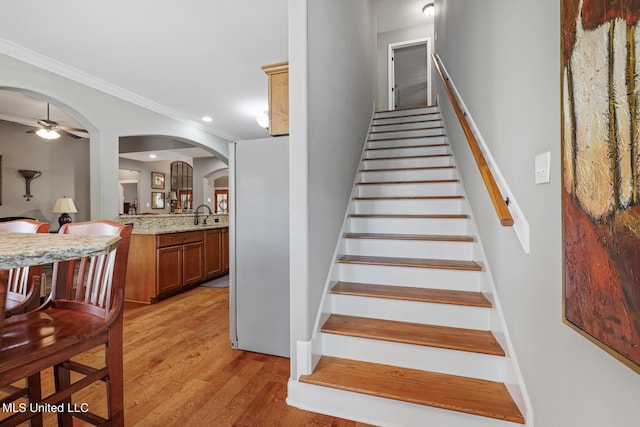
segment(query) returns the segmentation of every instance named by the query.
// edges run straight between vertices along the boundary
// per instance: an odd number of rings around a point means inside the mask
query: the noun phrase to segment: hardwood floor
[[[239,427],[264,426],[309,426],[362,427],[364,424],[300,410],[289,406],[285,402],[290,359],[231,349],[228,326],[229,310],[228,289],[199,287],[175,297],[152,305],[127,304],[125,308],[124,338],[125,420],[127,426],[235,426]],[[104,386],[101,382],[73,396],[77,404],[86,403],[98,413],[105,413]],[[85,363],[100,360],[105,352],[95,349],[79,359]],[[53,388],[52,376],[49,369],[43,375],[43,391],[48,392]],[[45,426],[56,426],[56,415],[48,412],[45,416]],[[87,425],[74,420],[74,426]]]

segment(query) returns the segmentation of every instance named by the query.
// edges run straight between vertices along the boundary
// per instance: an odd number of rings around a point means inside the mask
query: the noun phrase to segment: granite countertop
[[[37,265],[81,258],[79,257],[105,254],[120,244],[120,236],[99,236],[69,235],[42,233],[0,233],[0,269],[6,269],[32,265]]]
[[[170,225],[165,225],[138,227],[134,226],[131,234],[142,234],[146,235],[163,234],[193,231],[214,229],[221,228],[228,228],[228,224],[214,223],[213,224],[187,225],[180,224]]]

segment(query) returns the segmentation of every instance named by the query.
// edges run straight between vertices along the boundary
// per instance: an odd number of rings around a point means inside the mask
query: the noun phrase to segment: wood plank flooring
[[[228,330],[229,308],[228,289],[199,287],[185,293],[152,305],[127,304],[124,313],[124,393],[126,426],[234,426],[238,427],[269,426],[297,426],[364,427],[364,424],[300,410],[285,404],[290,359],[231,349]],[[99,414],[105,414],[104,384],[99,383],[73,396],[75,402],[86,403]],[[96,366],[104,356],[103,349],[94,349],[76,360]],[[52,374],[48,369],[43,375],[43,391],[48,394],[53,388]],[[54,414],[45,414],[45,426],[57,426]],[[74,426],[89,425],[74,419]]]

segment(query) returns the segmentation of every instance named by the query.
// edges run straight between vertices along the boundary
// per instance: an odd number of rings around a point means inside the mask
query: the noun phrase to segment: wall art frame
[[[563,264],[563,322],[640,374],[640,25],[640,0],[614,0],[606,2],[591,0],[563,0],[561,4],[561,89]]]
[[[165,207],[165,193],[163,192],[153,192],[151,193],[152,205],[152,209],[164,209]]]
[[[165,188],[165,174],[160,172],[151,172],[151,188],[154,189],[159,189],[164,190]]]

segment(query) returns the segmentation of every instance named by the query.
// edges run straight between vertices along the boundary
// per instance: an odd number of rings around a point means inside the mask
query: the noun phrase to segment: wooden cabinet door
[[[205,232],[204,241],[204,258],[205,278],[212,278],[221,275],[223,271],[222,244],[222,229],[206,230]]]
[[[198,242],[184,245],[182,251],[182,258],[183,286],[185,286],[198,283],[203,280],[204,276],[203,263],[203,242]]]
[[[229,231],[227,227],[222,230],[222,257],[223,271],[228,274],[229,271]]]
[[[162,294],[182,287],[182,246],[171,246],[168,247],[157,249],[157,278],[158,294]]]

